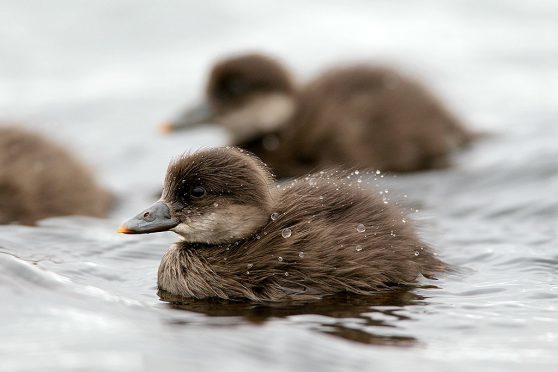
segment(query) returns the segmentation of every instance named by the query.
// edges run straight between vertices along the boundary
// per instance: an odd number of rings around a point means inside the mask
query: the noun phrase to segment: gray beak
[[[170,210],[166,203],[158,201],[142,212],[120,225],[117,232],[127,234],[141,234],[167,231],[178,225],[180,223],[176,219],[172,218]]]
[[[215,116],[214,112],[207,102],[202,103],[191,107],[182,113],[175,119],[161,124],[159,130],[164,133],[167,133],[183,129],[192,129],[200,126],[204,124],[211,123]]]

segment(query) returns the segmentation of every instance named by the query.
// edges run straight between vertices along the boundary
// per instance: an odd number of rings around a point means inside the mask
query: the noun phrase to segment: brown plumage
[[[36,221],[47,217],[69,215],[85,215],[99,217],[105,216],[109,211],[110,194],[97,184],[90,170],[63,148],[47,139],[23,129],[11,127],[0,127],[0,224],[13,223],[31,224]]]
[[[415,283],[420,274],[429,277],[445,269],[445,264],[435,257],[430,248],[418,238],[413,227],[399,208],[382,200],[373,191],[362,189],[356,173],[324,172],[308,176],[281,187],[275,184],[266,166],[257,158],[237,148],[218,148],[180,157],[169,165],[161,200],[121,226],[119,231],[125,233],[143,233],[172,230],[184,239],[175,243],[163,257],[158,274],[159,289],[175,295],[198,298],[243,299],[258,301],[306,300],[342,292],[369,294]]]
[[[256,154],[270,166],[279,177],[298,176],[333,166],[358,167],[400,172],[421,170],[447,166],[452,151],[471,141],[473,136],[443,104],[420,83],[389,68],[360,65],[332,69],[305,85],[297,88],[284,67],[271,58],[255,54],[249,54],[223,60],[215,65],[209,77],[206,94],[207,105],[200,116],[188,111],[166,129],[192,126],[210,121],[224,126],[232,134],[232,143]]]

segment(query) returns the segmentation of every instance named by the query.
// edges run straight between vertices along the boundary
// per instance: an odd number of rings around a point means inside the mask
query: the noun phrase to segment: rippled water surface
[[[119,203],[108,220],[79,217],[47,219],[35,227],[0,226],[0,370],[93,370],[97,371],[178,370],[307,371],[311,370],[438,371],[556,371],[558,367],[558,130],[558,3],[551,1],[436,1],[272,2],[197,2],[99,1],[84,3],[67,0],[47,2],[3,1],[0,5],[0,118],[20,121],[67,144],[95,167],[104,183],[113,189]],[[173,298],[157,296],[156,271],[162,254],[175,238],[172,234],[121,236],[114,232],[117,224],[154,200],[170,157],[190,149],[226,143],[226,135],[212,127],[170,138],[156,134],[153,127],[187,101],[198,99],[208,62],[223,52],[255,47],[284,57],[301,79],[313,75],[325,65],[346,59],[392,62],[429,82],[471,126],[492,134],[456,158],[453,169],[412,175],[383,177],[380,187],[402,202],[421,226],[422,234],[457,271],[435,280],[423,280],[416,290],[395,292],[376,297],[335,297],[316,302],[269,306],[198,302],[176,303]]]

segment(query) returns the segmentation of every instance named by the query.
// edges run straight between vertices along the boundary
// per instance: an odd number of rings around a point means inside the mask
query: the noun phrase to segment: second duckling
[[[259,302],[314,299],[337,293],[373,294],[397,286],[413,285],[421,274],[430,278],[447,267],[435,256],[430,247],[419,239],[412,224],[398,207],[384,201],[369,190],[362,189],[354,172],[350,178],[333,173],[316,174],[280,187],[275,184],[269,170],[257,157],[237,148],[217,148],[179,157],[169,164],[161,200],[120,226],[119,233],[138,234],[172,230],[182,238],[165,253],[157,274],[159,289],[175,295],[194,298],[246,299]]]
[[[205,103],[186,111],[175,120],[164,126],[167,131],[212,122],[221,125],[231,133],[233,144],[253,152],[265,161],[280,178],[297,176],[334,166],[368,168],[399,172],[413,171],[444,167],[450,163],[450,155],[455,150],[475,138],[450,111],[421,83],[389,68],[379,66],[357,65],[332,69],[305,85],[297,86],[283,65],[273,58],[257,54],[247,54],[224,59],[213,67],[207,83]]]

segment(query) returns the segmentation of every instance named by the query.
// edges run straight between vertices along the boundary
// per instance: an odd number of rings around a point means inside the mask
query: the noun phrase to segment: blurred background
[[[194,366],[199,370],[221,368],[232,370],[404,370],[526,370],[556,370],[558,333],[557,305],[558,185],[558,2],[551,0],[470,0],[278,1],[151,1],[1,0],[0,5],[0,121],[20,123],[57,139],[94,167],[102,182],[114,191],[120,201],[109,220],[60,219],[34,227],[5,226],[0,229],[0,262],[1,317],[0,370],[150,370]],[[464,268],[463,273],[435,283],[441,290],[419,289],[417,298],[404,304],[358,307],[345,313],[310,310],[252,322],[236,314],[225,319],[205,312],[175,311],[156,301],[155,274],[161,255],[174,236],[135,238],[116,236],[114,227],[155,199],[170,157],[192,149],[225,144],[226,134],[216,127],[164,136],[157,132],[157,125],[202,96],[207,73],[216,58],[243,51],[259,51],[278,56],[303,82],[333,65],[356,61],[395,66],[424,81],[471,127],[494,134],[457,158],[453,169],[387,179],[422,210],[416,217],[427,216],[424,235],[448,261]]]
[[[349,62],[369,61],[399,67],[425,81],[472,127],[508,133],[512,130],[530,130],[533,121],[556,117],[558,76],[556,69],[558,50],[556,39],[558,8],[553,1],[453,1],[353,1],[340,3],[332,1],[276,2],[246,1],[213,1],[209,3],[174,1],[155,3],[148,1],[56,1],[48,2],[3,0],[0,10],[0,119],[22,122],[67,142],[98,168],[105,183],[118,190],[126,190],[132,184],[159,180],[169,157],[187,149],[225,143],[224,134],[218,130],[205,130],[166,137],[156,134],[156,125],[172,116],[187,103],[201,99],[207,72],[217,57],[245,51],[260,51],[277,56],[293,70],[297,78],[304,80],[333,65]],[[509,129],[519,125],[524,129]]]

